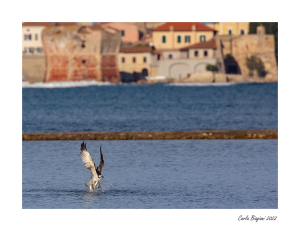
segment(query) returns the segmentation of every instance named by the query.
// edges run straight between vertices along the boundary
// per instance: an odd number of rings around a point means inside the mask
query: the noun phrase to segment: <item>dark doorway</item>
[[[228,74],[241,74],[240,68],[237,62],[233,56],[228,56],[228,58],[225,58],[224,61],[226,72]]]
[[[141,76],[142,79],[146,79],[144,78],[148,76],[148,71],[145,67],[142,71]]]

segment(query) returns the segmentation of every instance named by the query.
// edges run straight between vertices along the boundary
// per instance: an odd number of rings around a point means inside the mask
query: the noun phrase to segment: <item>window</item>
[[[86,60],[82,60],[82,64],[85,64],[86,62]]]
[[[36,48],[37,53],[42,53],[43,52],[43,48]]]
[[[29,48],[29,52],[32,53],[34,53],[34,48]]]
[[[31,40],[31,34],[25,34],[24,36],[24,40]]]
[[[122,63],[125,63],[125,57],[122,57]]]
[[[81,47],[84,48],[85,48],[85,41],[82,41],[82,43]]]
[[[195,57],[198,57],[198,51],[195,51],[194,53]]]
[[[143,59],[143,60],[145,64],[147,60],[145,56]]]
[[[35,40],[38,40],[38,34],[35,34]]]
[[[172,54],[169,54],[169,59],[172,59]]]
[[[190,43],[190,36],[185,36],[185,43]]]
[[[125,35],[125,31],[123,29],[121,32],[122,37],[123,36]]]
[[[205,36],[203,35],[200,36],[200,41],[205,41]]]
[[[205,58],[208,54],[208,52],[206,51],[204,51],[204,56]]]
[[[160,60],[160,54],[157,55],[157,60]]]
[[[229,36],[230,35],[232,34],[232,30],[230,28],[228,31]]]
[[[132,60],[133,62],[134,64],[136,62],[136,58],[134,56]]]
[[[166,36],[162,36],[162,42],[165,43],[166,43]]]
[[[243,29],[241,29],[240,32],[241,35],[244,35],[245,33]]]
[[[177,36],[177,42],[180,43],[181,43],[181,36]]]

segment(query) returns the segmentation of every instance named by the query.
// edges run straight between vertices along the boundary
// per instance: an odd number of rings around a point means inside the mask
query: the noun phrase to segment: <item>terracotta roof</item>
[[[54,23],[52,22],[22,22],[22,26],[54,26]]]
[[[149,35],[139,40],[140,41],[144,41],[150,39],[152,39],[152,36]]]
[[[71,26],[78,25],[78,23],[76,22],[57,22],[56,25],[59,26]]]
[[[180,50],[195,49],[193,48],[204,49],[209,49],[207,48],[213,49],[217,49],[216,44],[216,43],[215,39],[211,39],[211,40],[203,42],[201,42],[191,45],[181,48]]]
[[[47,26],[45,27],[54,26],[68,26],[77,25],[77,23],[75,22],[24,22],[23,21],[22,26]]]
[[[152,48],[150,47],[122,47],[121,49],[120,47],[119,53],[142,53],[151,52],[152,50]]]
[[[151,52],[154,54],[160,54],[166,52],[177,52],[175,51],[180,52],[180,49],[173,48],[175,49],[156,49],[153,51]]]
[[[155,31],[170,31],[170,26],[173,26],[174,29],[172,30],[177,31],[192,31],[192,26],[195,25],[196,27],[196,31],[214,31],[213,29],[201,23],[197,22],[168,22],[152,30]]]

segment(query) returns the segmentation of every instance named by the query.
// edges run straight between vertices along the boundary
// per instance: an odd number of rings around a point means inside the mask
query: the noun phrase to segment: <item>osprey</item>
[[[100,183],[97,183],[103,178],[104,178],[101,173],[104,165],[103,155],[100,146],[100,156],[101,154],[100,162],[99,166],[96,168],[95,164],[92,159],[86,147],[86,143],[83,142],[81,145],[81,157],[85,168],[90,170],[91,174],[91,180],[87,183],[84,185],[90,189],[90,191],[94,191],[97,187],[98,188],[102,186]]]

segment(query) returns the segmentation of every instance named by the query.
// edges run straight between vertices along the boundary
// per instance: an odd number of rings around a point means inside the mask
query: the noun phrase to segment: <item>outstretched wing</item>
[[[84,164],[84,166],[87,170],[88,168],[92,174],[91,178],[97,177],[96,168],[95,170],[95,165],[89,153],[86,148],[86,143],[83,142],[81,145],[81,157]]]
[[[101,175],[102,169],[104,165],[104,161],[103,156],[101,149],[101,148],[100,146],[100,151],[101,159],[100,164],[97,168],[97,174],[100,175]]]

